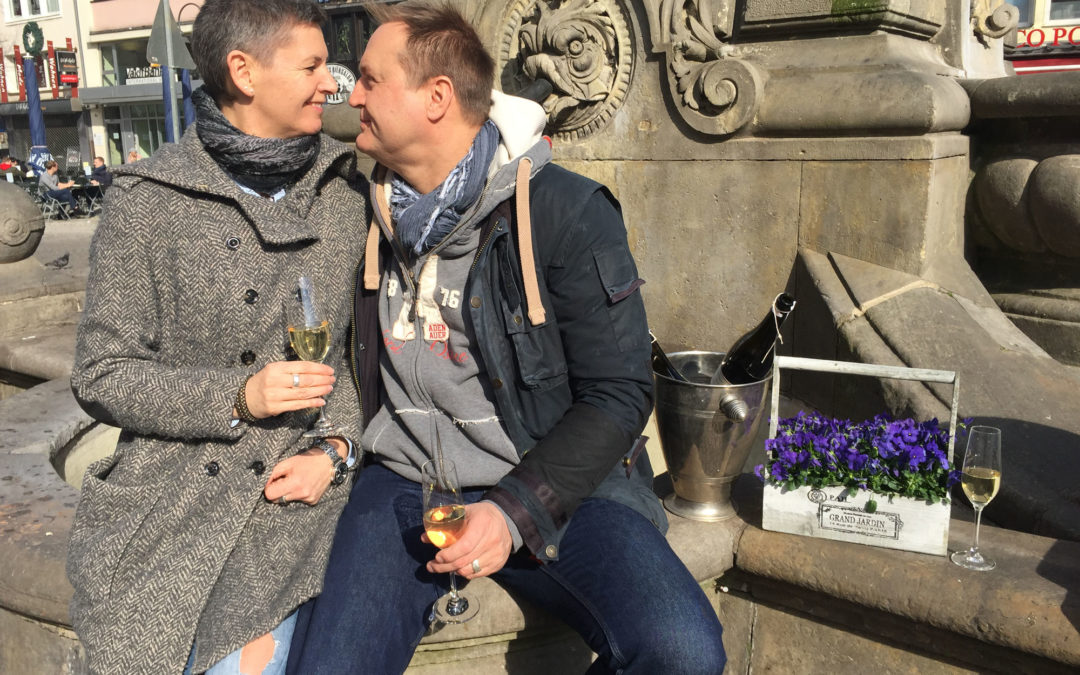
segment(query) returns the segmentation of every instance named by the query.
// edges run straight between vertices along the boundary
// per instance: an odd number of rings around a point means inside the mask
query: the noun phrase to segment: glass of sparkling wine
[[[456,468],[452,461],[439,458],[424,463],[420,470],[423,494],[423,524],[429,540],[439,548],[445,548],[456,542],[465,524],[465,509],[458,483]],[[455,572],[449,572],[450,594],[437,600],[434,609],[434,618],[441,623],[463,623],[477,615],[479,609],[457,590]]]
[[[973,426],[969,432],[962,472],[961,484],[964,492],[975,510],[975,529],[974,542],[969,549],[955,552],[951,555],[951,560],[958,565],[975,571],[988,571],[996,568],[996,562],[982,554],[979,549],[979,530],[982,510],[999,492],[1001,477],[1001,432],[999,428],[984,426]]]
[[[313,283],[310,277],[303,276],[298,279],[299,287],[296,302],[286,301],[290,308],[287,313],[289,338],[292,348],[302,360],[322,363],[328,352],[330,344],[330,323],[319,309],[315,299]],[[336,435],[340,435],[341,431],[324,413],[324,409],[320,408],[319,416],[313,428],[302,434],[306,438],[325,438]]]

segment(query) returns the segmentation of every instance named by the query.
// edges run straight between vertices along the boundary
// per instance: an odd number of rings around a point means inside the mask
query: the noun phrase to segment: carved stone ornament
[[[498,50],[503,91],[514,94],[541,77],[551,83],[553,92],[542,102],[548,117],[548,128],[557,138],[575,140],[587,136],[606,124],[625,99],[633,69],[633,44],[624,8],[614,0],[515,0],[509,4]]]
[[[1001,0],[972,0],[971,9],[971,18],[972,26],[976,34],[990,38],[1001,38],[1017,27],[1019,20],[1019,11],[1016,7]]]
[[[727,56],[724,40],[731,36],[736,0],[647,0],[654,52],[666,53],[671,93],[682,116],[693,128],[707,134],[728,135],[745,126],[756,115],[761,99],[761,77],[756,67],[746,61]]]

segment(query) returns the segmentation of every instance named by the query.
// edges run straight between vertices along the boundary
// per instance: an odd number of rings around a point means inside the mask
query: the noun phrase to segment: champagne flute
[[[445,548],[456,542],[465,525],[465,509],[458,483],[456,468],[451,460],[442,459],[440,455],[437,459],[425,462],[421,468],[421,477],[423,492],[423,524],[429,540],[439,548]],[[435,604],[434,613],[436,620],[442,623],[464,623],[477,615],[478,607],[457,591],[455,572],[451,571],[449,575],[450,590],[448,595],[438,599]]]
[[[982,554],[979,549],[979,533],[982,509],[996,496],[1000,487],[1001,475],[1001,432],[999,428],[984,426],[973,426],[969,432],[963,466],[961,481],[962,488],[975,510],[975,529],[974,542],[969,549],[955,552],[951,555],[951,560],[959,566],[978,571],[988,571],[996,568],[996,562]]]
[[[330,323],[320,312],[315,300],[313,282],[310,277],[302,276],[298,279],[299,291],[295,302],[285,301],[289,308],[287,315],[289,340],[292,348],[302,360],[322,363],[326,357],[330,346]],[[301,435],[305,438],[325,438],[341,434],[342,430],[332,423],[325,414],[324,407],[319,409],[319,416],[313,428]]]

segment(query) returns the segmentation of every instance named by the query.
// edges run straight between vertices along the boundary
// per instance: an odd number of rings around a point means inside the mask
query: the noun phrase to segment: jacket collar
[[[313,167],[277,202],[245,193],[221,168],[206,151],[193,128],[188,128],[179,143],[164,145],[148,159],[115,168],[114,177],[131,176],[206,195],[216,196],[235,203],[252,224],[261,239],[271,244],[280,245],[320,238],[316,229],[308,220],[310,209],[327,176],[336,174],[351,180],[355,175],[355,153],[348,146],[325,135],[321,137],[320,149]]]

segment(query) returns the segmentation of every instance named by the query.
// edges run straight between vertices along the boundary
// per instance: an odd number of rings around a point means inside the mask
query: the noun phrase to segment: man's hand
[[[455,544],[438,552],[434,559],[427,564],[427,571],[434,573],[446,573],[453,571],[465,578],[471,579],[492,574],[504,566],[511,552],[512,546],[512,538],[501,511],[493,503],[481,502],[466,506],[466,522],[461,536]],[[478,561],[481,571],[477,574],[471,565],[474,560]],[[421,540],[431,543],[424,533]]]
[[[329,457],[319,448],[309,448],[308,450],[283,460],[275,465],[264,489],[264,495],[268,501],[276,501],[283,496],[288,502],[299,501],[313,506],[319,501],[330,485],[333,475],[333,465]]]
[[[335,378],[331,367],[316,362],[302,361],[284,361],[269,363],[246,382],[246,399],[248,408],[254,417],[262,419],[285,412],[325,406],[325,396],[332,391]],[[299,386],[293,387],[295,381]]]

